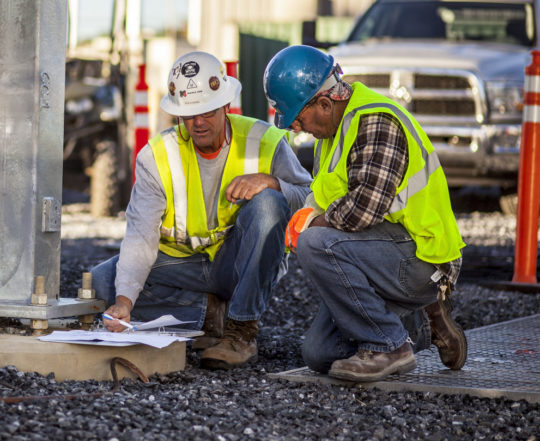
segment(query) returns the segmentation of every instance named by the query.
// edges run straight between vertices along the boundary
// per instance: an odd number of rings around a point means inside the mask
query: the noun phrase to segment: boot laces
[[[356,356],[360,359],[363,360],[367,360],[372,357],[373,353],[371,350],[367,350],[361,349],[357,352]]]
[[[230,320],[229,319],[226,323],[224,334],[224,338],[235,340],[236,340],[242,337],[241,326],[238,322]]]

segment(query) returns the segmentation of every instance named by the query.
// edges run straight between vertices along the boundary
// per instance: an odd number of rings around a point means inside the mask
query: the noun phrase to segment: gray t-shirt
[[[127,296],[134,304],[142,289],[157,255],[160,236],[159,228],[166,205],[165,191],[158,173],[151,148],[148,144],[137,154],[136,169],[136,181],[133,187],[130,201],[126,213],[127,222],[126,233],[121,245],[115,284],[117,295]],[[310,191],[311,176],[301,165],[284,137],[277,145],[272,164],[271,174],[278,179],[283,194],[293,212],[302,207],[305,197]],[[204,159],[197,154],[203,188],[209,228],[217,224],[217,201],[221,179],[229,148],[225,145],[215,159]]]
[[[207,217],[207,223],[209,230],[218,227],[217,214],[217,209],[219,198],[220,187],[224,169],[230,148],[230,145],[224,145],[216,157],[212,159],[206,159],[197,153],[197,158],[204,198]]]

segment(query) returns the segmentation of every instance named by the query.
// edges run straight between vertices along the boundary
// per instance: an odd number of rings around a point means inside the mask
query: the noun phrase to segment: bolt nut
[[[31,295],[31,304],[33,305],[42,306],[47,305],[47,301],[48,299],[46,294],[35,294],[35,293]]]
[[[33,329],[48,329],[48,320],[36,319],[32,319],[30,323],[30,327]]]
[[[89,289],[79,288],[78,291],[78,298],[81,299],[94,299],[95,297],[95,290],[93,289]]]

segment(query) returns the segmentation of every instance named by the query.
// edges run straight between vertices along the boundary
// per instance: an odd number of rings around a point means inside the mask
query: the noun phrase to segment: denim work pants
[[[228,317],[235,320],[246,321],[260,319],[271,296],[271,291],[277,280],[277,276],[284,257],[284,231],[291,214],[284,196],[275,190],[267,189],[252,198],[240,210],[234,226],[230,229],[222,246],[212,262],[204,252],[184,258],[171,257],[160,251],[132,311],[133,319],[148,321],[165,314],[171,314],[180,320],[195,322],[187,327],[200,330],[204,322],[207,303],[206,293],[212,293],[223,299],[229,300]],[[115,303],[116,292],[115,288],[116,266],[119,256],[115,256],[92,269],[92,278],[97,297],[105,300],[108,306]]]
[[[390,352],[400,347],[410,336],[415,351],[429,347],[430,343],[429,323],[423,307],[436,301],[437,295],[437,285],[430,278],[436,270],[434,265],[420,260],[415,256],[416,244],[402,225],[384,222],[361,232],[345,232],[333,228],[313,227],[306,230],[299,237],[297,251],[299,262],[311,281],[321,300],[318,314],[309,329],[303,344],[302,353],[305,362],[313,370],[326,373],[333,361],[350,357],[360,349],[382,352]]]

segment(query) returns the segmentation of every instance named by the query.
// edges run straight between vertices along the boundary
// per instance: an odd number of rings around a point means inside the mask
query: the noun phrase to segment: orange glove
[[[294,253],[296,249],[298,237],[299,237],[300,233],[307,229],[309,225],[314,218],[320,214],[314,208],[310,207],[305,207],[295,212],[291,218],[286,228],[285,235],[285,243],[286,247]]]

